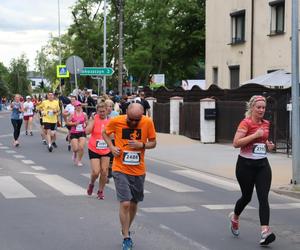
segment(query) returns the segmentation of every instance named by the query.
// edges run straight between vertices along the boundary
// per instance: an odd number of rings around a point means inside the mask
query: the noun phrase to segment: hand
[[[259,138],[263,136],[264,130],[261,128],[260,128],[255,132],[254,136],[255,134],[255,138]]]
[[[129,147],[133,149],[142,149],[143,147],[143,143],[135,140],[129,140],[128,143]]]
[[[118,147],[112,146],[111,150],[112,154],[116,157],[120,156],[121,151]]]
[[[268,150],[268,151],[272,151],[275,147],[274,143],[272,141],[268,141],[267,139],[266,143]]]

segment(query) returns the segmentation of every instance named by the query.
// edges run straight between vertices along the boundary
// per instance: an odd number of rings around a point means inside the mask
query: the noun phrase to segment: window
[[[284,29],[285,5],[285,0],[279,0],[275,1],[269,2],[269,4],[271,8],[271,16],[270,31],[270,35],[273,35],[280,34],[284,33]]]
[[[33,81],[31,82],[33,87],[35,86],[35,81]]]
[[[212,83],[216,85],[218,85],[218,67],[213,67],[213,76]]]
[[[230,88],[233,89],[238,88],[240,84],[240,66],[238,65],[234,65],[236,66],[229,66],[230,76]]]
[[[230,14],[231,18],[231,44],[234,44],[241,43],[245,42],[245,10],[240,10],[242,11],[235,12]]]

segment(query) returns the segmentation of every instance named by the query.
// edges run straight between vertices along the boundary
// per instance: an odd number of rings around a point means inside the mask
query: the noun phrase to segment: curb
[[[300,191],[294,190],[294,186],[290,185],[288,186],[284,186],[276,188],[272,188],[271,190],[276,193],[282,195],[288,196],[293,198],[300,199]]]

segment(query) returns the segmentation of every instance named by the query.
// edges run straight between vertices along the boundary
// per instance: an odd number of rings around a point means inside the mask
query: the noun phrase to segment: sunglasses
[[[132,119],[128,117],[127,116],[127,120],[133,122],[139,122],[141,119],[142,118],[138,119]]]

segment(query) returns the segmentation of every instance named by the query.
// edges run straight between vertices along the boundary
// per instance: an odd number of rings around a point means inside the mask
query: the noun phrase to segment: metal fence
[[[200,102],[186,102],[184,103],[180,103],[180,116],[179,131],[180,135],[183,135],[193,139],[197,139],[200,140]]]
[[[153,121],[154,119],[155,128],[157,132],[166,133],[170,133],[170,103],[154,103],[153,110]]]

